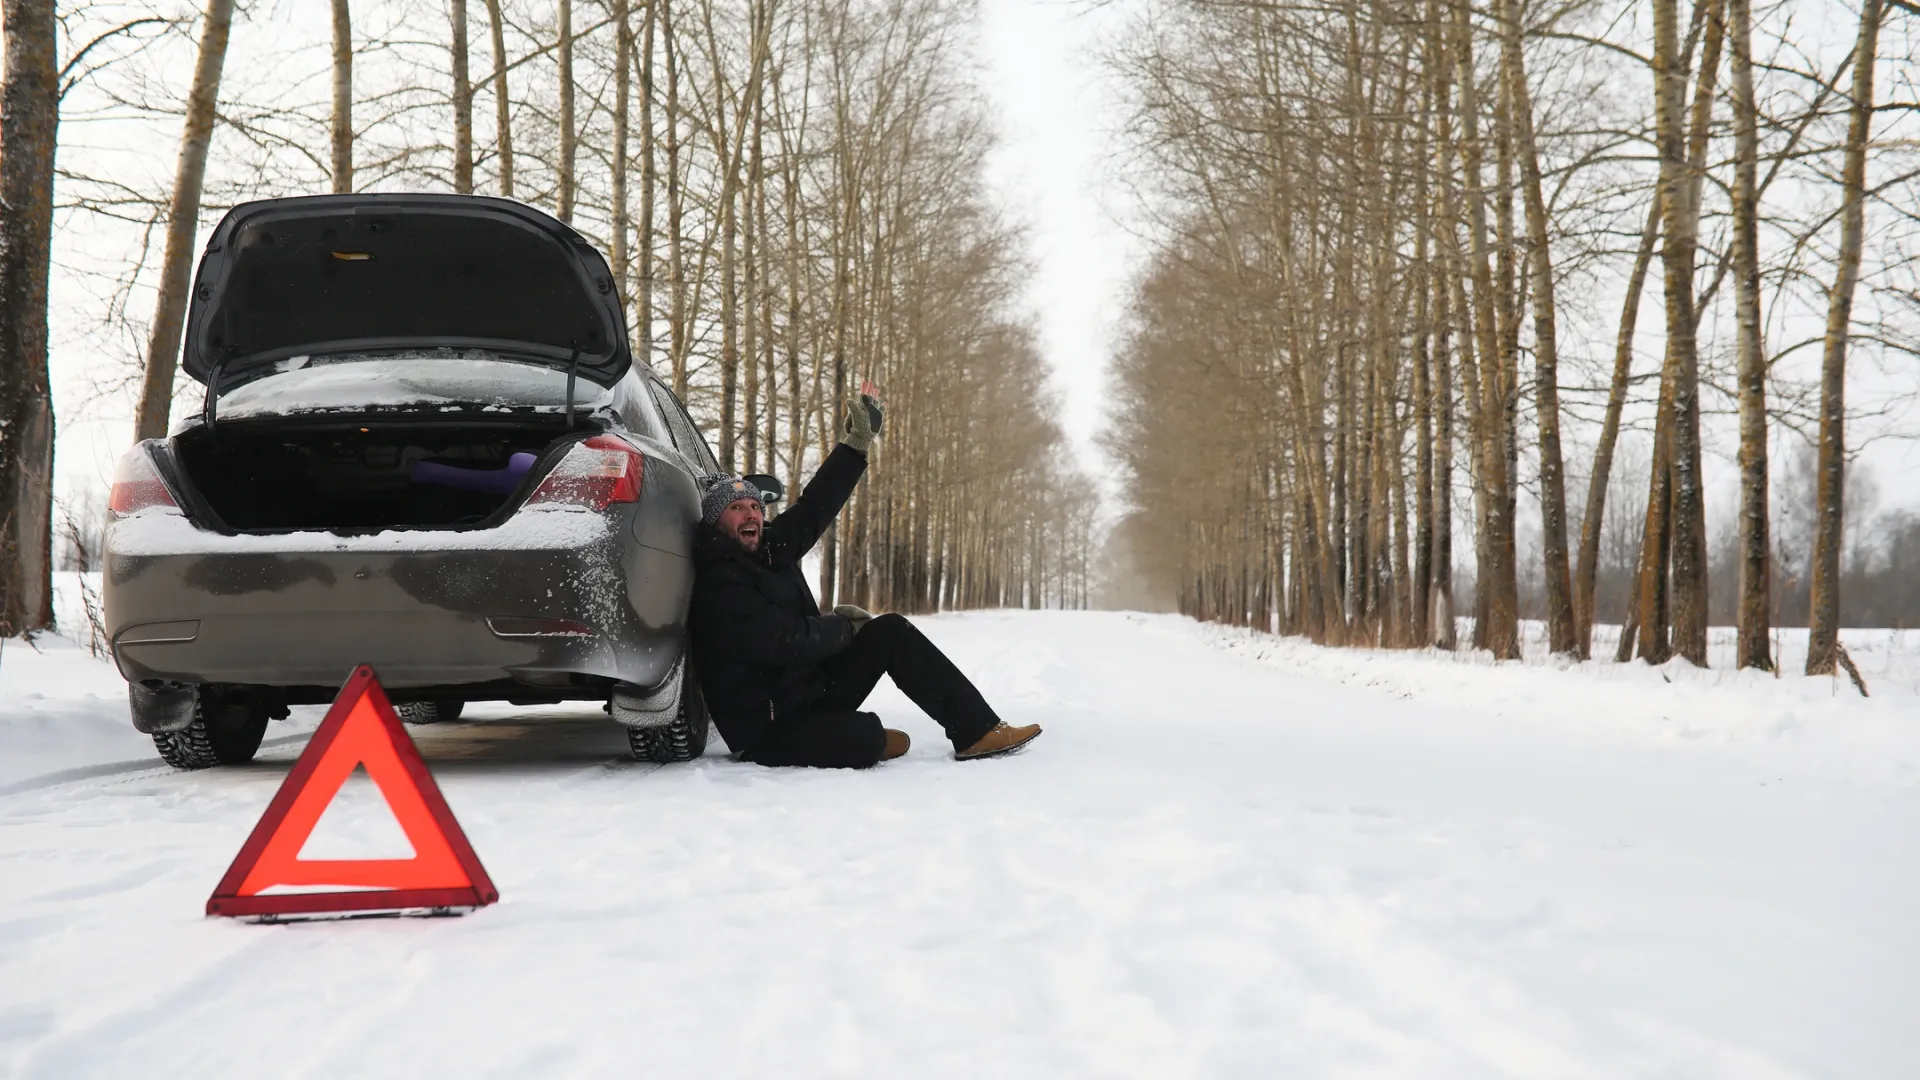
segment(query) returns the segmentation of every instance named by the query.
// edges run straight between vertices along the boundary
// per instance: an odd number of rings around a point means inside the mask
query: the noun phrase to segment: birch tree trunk
[[[786,241],[784,268],[786,303],[784,343],[788,408],[787,455],[787,486],[790,491],[800,491],[799,481],[807,438],[807,406],[804,399],[801,375],[803,278],[800,203],[802,180],[801,157],[783,137],[781,158],[782,202]],[[783,79],[776,77],[774,83],[776,111],[784,114]],[[802,85],[798,126],[803,136],[807,117],[804,100],[809,87]]]
[[[687,358],[687,266],[684,227],[685,199],[681,168],[681,156],[678,53],[671,0],[653,0],[657,3],[667,86],[663,121],[666,145],[667,249],[669,281],[669,342],[672,388],[676,396],[685,401],[688,387]]]
[[[757,285],[752,295],[759,314],[758,340],[760,350],[761,388],[765,398],[762,410],[764,463],[760,471],[777,475],[779,438],[778,427],[780,412],[778,405],[777,351],[774,327],[774,295],[771,283],[777,272],[774,262],[775,235],[770,222],[766,169],[765,126],[767,122],[764,99],[757,109],[751,174],[756,235],[760,238],[760,256]]]
[[[1453,156],[1448,51],[1440,0],[1429,0],[1427,26],[1434,105],[1434,136],[1439,210],[1437,228],[1448,232],[1437,240],[1432,285],[1436,343],[1433,352],[1432,405],[1435,427],[1433,474],[1433,527],[1432,550],[1433,580],[1428,617],[1428,642],[1450,651],[1458,648],[1452,572],[1453,547],[1452,540],[1454,441],[1454,400],[1451,345],[1455,328],[1452,296],[1455,289],[1456,224],[1458,217],[1452,193],[1451,177]]]
[[[1430,601],[1428,640],[1435,646],[1450,651],[1458,649],[1452,569],[1453,551],[1452,515],[1453,511],[1454,417],[1451,348],[1452,333],[1448,287],[1443,279],[1435,282],[1438,333],[1433,358],[1433,410],[1435,421],[1433,484],[1433,583]]]
[[[0,215],[0,639],[53,626],[51,583],[51,493],[54,427],[48,368],[48,288],[51,254],[53,182],[58,119],[55,4],[50,0],[0,0],[0,23],[4,24],[4,77],[0,84],[0,206],[7,208]]]
[[[1481,418],[1476,435],[1484,495],[1482,511],[1486,568],[1475,588],[1486,597],[1486,624],[1482,643],[1500,659],[1517,659],[1521,656],[1513,530],[1509,507],[1508,440],[1504,434],[1508,404],[1503,384],[1500,337],[1496,321],[1496,293],[1489,259],[1477,100],[1468,14],[1469,0],[1455,0],[1455,66],[1460,98],[1460,137],[1471,250],[1470,263],[1474,290],[1473,311],[1482,369],[1480,374]]]
[[[1670,569],[1672,521],[1672,438],[1673,417],[1671,380],[1663,377],[1656,413],[1647,507],[1643,522],[1641,551],[1636,573],[1636,597],[1630,619],[1638,622],[1637,654],[1650,664],[1663,664],[1673,655],[1670,628]]]
[[[1730,82],[1735,133],[1734,181],[1732,190],[1738,399],[1740,427],[1739,457],[1740,485],[1739,537],[1740,563],[1738,589],[1736,666],[1773,670],[1770,639],[1770,557],[1766,397],[1767,367],[1763,346],[1758,259],[1757,196],[1758,137],[1751,54],[1751,0],[1728,0],[1727,34],[1730,47]]]
[[[657,171],[655,157],[656,143],[654,131],[654,58],[657,0],[644,0],[645,8],[640,56],[641,138],[641,205],[638,222],[637,287],[634,305],[639,353],[644,363],[651,366],[654,353],[653,315],[654,311],[655,271],[654,238]]]
[[[1717,0],[1696,0],[1695,19],[1710,29],[1699,72],[1691,136],[1683,128],[1686,74],[1690,61],[1692,32],[1685,50],[1680,46],[1674,0],[1660,0],[1655,9],[1655,121],[1661,163],[1656,199],[1661,219],[1661,250],[1668,333],[1664,355],[1635,606],[1629,621],[1638,621],[1638,654],[1649,663],[1665,663],[1681,645],[1682,633],[1676,625],[1677,592],[1683,575],[1678,566],[1683,532],[1691,531],[1680,523],[1683,456],[1688,428],[1680,400],[1690,385],[1697,391],[1697,363],[1693,363],[1696,325],[1692,272],[1698,221],[1696,157],[1704,154],[1711,107],[1711,90],[1721,39]],[[1697,411],[1691,415],[1693,461],[1698,466]],[[1697,609],[1699,641],[1704,648],[1704,594]],[[1700,592],[1704,593],[1704,566],[1695,566],[1686,576],[1699,576]],[[1700,535],[1695,533],[1693,555],[1698,563]],[[1692,509],[1701,510],[1697,497]]]
[[[1435,295],[1431,237],[1432,220],[1429,185],[1430,167],[1426,118],[1431,112],[1431,86],[1427,87],[1414,156],[1416,175],[1415,263],[1419,270],[1415,282],[1415,340],[1411,391],[1414,420],[1415,453],[1413,557],[1409,643],[1420,646],[1432,641],[1431,600],[1434,580],[1435,448],[1433,421],[1434,310],[1432,301]]]
[[[558,21],[556,51],[558,70],[558,134],[559,156],[556,181],[556,217],[566,224],[572,224],[575,200],[575,167],[577,138],[573,62],[572,0],[558,0],[557,9]]]
[[[454,118],[454,145],[453,186],[456,193],[471,194],[473,190],[474,155],[472,117],[472,101],[473,91],[469,69],[469,53],[467,0],[451,0],[451,60],[453,84],[452,99]]]
[[[1697,159],[1681,128],[1686,69],[1680,58],[1676,0],[1655,0],[1657,105],[1656,120],[1660,135],[1663,200],[1663,278],[1667,315],[1667,374],[1671,387],[1670,461],[1672,492],[1672,650],[1699,667],[1707,666],[1708,573],[1701,459],[1694,271],[1699,219]],[[1705,5],[1707,32],[1696,93],[1693,132],[1703,150],[1723,32],[1721,0],[1711,0]]]
[[[508,74],[509,63],[505,43],[503,14],[500,0],[485,0],[488,16],[494,71],[492,90],[495,100],[496,143],[498,152],[500,195],[510,198],[515,196],[514,156]]]
[[[1515,0],[1502,0],[1503,38],[1513,125],[1522,177],[1523,194],[1532,265],[1535,323],[1535,400],[1539,437],[1543,556],[1550,651],[1557,653],[1584,654],[1579,644],[1569,576],[1563,464],[1559,431],[1558,362],[1555,293],[1548,226],[1521,36],[1520,18]]]
[[[1657,198],[1650,202],[1639,246],[1629,278],[1616,338],[1615,356],[1606,409],[1593,458],[1582,523],[1575,588],[1578,647],[1581,658],[1590,656],[1600,542],[1606,504],[1607,489],[1629,382],[1639,310],[1659,230],[1659,203]]]
[[[188,96],[169,214],[164,251],[134,437],[141,440],[166,436],[191,273],[207,158],[217,112],[218,92],[231,29],[234,0],[210,0],[203,18],[195,72]]]
[[[354,134],[352,124],[353,82],[352,76],[353,50],[351,31],[350,0],[332,0],[332,62],[331,155],[332,189],[333,193],[350,193],[353,189],[353,154]]]
[[[763,109],[757,99],[748,103],[749,115],[742,120],[750,126],[747,178],[743,192],[747,225],[742,231],[743,325],[742,362],[745,368],[744,405],[744,472],[759,472],[760,430],[759,426],[760,364],[760,319],[763,308],[757,242],[765,231],[764,204],[762,198]]]
[[[629,119],[632,76],[632,43],[629,0],[613,0],[612,9],[615,37],[615,99],[613,111],[613,142],[611,166],[610,221],[610,255],[616,295],[625,297],[629,270],[628,231],[628,167]]]
[[[1811,568],[1809,651],[1805,670],[1808,675],[1832,674],[1838,662],[1839,594],[1845,476],[1845,364],[1850,335],[1853,296],[1858,279],[1864,228],[1866,162],[1873,108],[1873,79],[1883,0],[1862,0],[1853,64],[1854,74],[1842,179],[1841,233],[1834,283],[1831,289],[1823,351],[1817,471],[1818,484]]]
[[[721,403],[719,459],[723,470],[734,472],[737,428],[736,417],[740,360],[739,349],[738,299],[736,254],[738,237],[737,219],[738,187],[730,182],[724,185],[720,207],[721,253]]]

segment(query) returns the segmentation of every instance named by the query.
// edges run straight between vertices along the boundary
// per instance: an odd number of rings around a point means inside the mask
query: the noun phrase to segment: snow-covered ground
[[[1920,641],[1849,635],[1875,697],[1816,680],[1596,665],[1502,665],[1438,655],[1326,650],[1156,615],[1000,612],[923,620],[1012,722],[1041,721],[1048,733],[1019,757],[955,764],[931,724],[887,686],[874,707],[915,736],[909,756],[865,773],[757,769],[720,755],[665,769],[623,761],[621,736],[595,708],[474,708],[472,722],[414,730],[503,899],[468,917],[262,926],[201,917],[203,903],[299,750],[314,711],[276,728],[256,765],[186,775],[161,768],[127,724],[114,670],[70,643],[10,644],[0,662],[0,1072],[25,1076],[342,1075],[1409,1077],[1910,1077],[1920,1075],[1920,828]],[[398,833],[369,792],[350,787],[316,833],[310,855],[387,855]]]

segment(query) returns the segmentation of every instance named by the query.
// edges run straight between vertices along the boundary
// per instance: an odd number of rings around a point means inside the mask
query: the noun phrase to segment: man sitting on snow
[[[770,766],[864,767],[905,754],[910,742],[905,732],[884,728],[876,714],[857,710],[883,674],[944,728],[960,760],[1014,751],[1041,733],[1039,726],[1010,727],[999,719],[973,684],[920,631],[898,613],[876,616],[849,604],[823,616],[801,569],[801,560],[844,506],[866,468],[868,448],[882,426],[882,412],[870,383],[850,409],[843,439],[809,482],[801,497],[769,524],[759,490],[739,476],[721,476],[709,486],[703,502],[703,519],[695,545],[696,581],[690,613],[694,662],[710,714],[727,744],[743,759]]]

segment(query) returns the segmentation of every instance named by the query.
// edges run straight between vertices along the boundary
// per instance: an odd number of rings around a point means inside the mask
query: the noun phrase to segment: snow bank
[[[41,635],[31,644],[15,639],[0,644],[0,793],[18,783],[55,772],[152,757],[152,740],[133,730],[128,719],[125,685],[111,664],[61,636]]]
[[[98,611],[100,574],[55,573],[55,617],[61,633],[35,635],[32,640],[0,639],[0,793],[125,765],[157,766],[151,739],[133,730],[129,718],[125,685],[88,620],[87,607]]]
[[[1733,668],[1734,629],[1711,629],[1707,670],[1677,658],[1659,666],[1611,661],[1619,627],[1596,627],[1594,659],[1579,663],[1548,653],[1543,623],[1524,623],[1525,660],[1497,663],[1487,651],[1390,650],[1318,647],[1305,640],[1154,616],[1164,632],[1193,636],[1230,653],[1312,677],[1368,689],[1408,700],[1469,705],[1498,733],[1519,725],[1598,740],[1657,746],[1772,744],[1790,749],[1795,771],[1825,768],[1847,777],[1920,784],[1920,631],[1849,630],[1840,635],[1867,680],[1871,698],[1862,699],[1845,676],[1809,678],[1802,675],[1808,636],[1805,628],[1780,631],[1781,675]]]

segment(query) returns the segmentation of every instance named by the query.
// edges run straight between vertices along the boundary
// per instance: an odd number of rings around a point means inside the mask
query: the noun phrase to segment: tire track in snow
[[[51,772],[0,787],[0,798],[24,793],[69,785],[78,785],[88,781],[117,777],[129,780],[135,780],[174,775],[180,771],[161,763],[149,760],[106,763]],[[311,737],[311,731],[264,740],[260,746],[263,752],[304,743]]]

